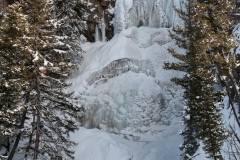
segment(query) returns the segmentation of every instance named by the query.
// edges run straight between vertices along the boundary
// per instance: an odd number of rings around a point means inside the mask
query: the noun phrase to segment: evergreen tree
[[[30,32],[28,36],[30,40],[32,59],[32,66],[33,70],[31,73],[33,78],[29,80],[31,84],[30,101],[31,107],[28,111],[27,114],[32,117],[30,124],[33,125],[28,129],[32,131],[24,136],[29,137],[29,142],[25,148],[26,156],[35,159],[42,159],[46,157],[56,158],[61,157],[73,159],[73,151],[69,149],[76,144],[69,139],[69,133],[78,129],[78,123],[82,114],[82,108],[78,106],[76,98],[74,100],[72,93],[65,93],[63,90],[70,86],[64,81],[71,75],[71,71],[75,66],[69,58],[69,51],[67,46],[68,45],[60,41],[64,38],[56,35],[56,30],[55,26],[57,22],[54,20],[50,19],[49,13],[50,5],[46,0],[26,0],[23,4],[26,13],[28,14],[30,27]]]
[[[7,8],[6,13],[4,19],[0,28],[0,57],[1,61],[0,72],[1,73],[0,80],[0,136],[8,140],[10,137],[15,138],[15,142],[12,147],[12,151],[15,151],[23,131],[26,113],[28,106],[29,105],[25,103],[26,99],[26,94],[30,89],[30,84],[27,80],[31,78],[30,70],[32,69],[28,65],[28,63],[31,59],[31,55],[27,47],[28,40],[26,36],[29,31],[29,26],[27,21],[27,17],[23,13],[19,3],[15,3],[17,4],[12,5]],[[13,155],[14,154],[10,154],[8,159],[12,159]],[[8,153],[10,150],[10,146],[6,146],[8,149]]]
[[[234,6],[230,0],[212,0],[208,1],[204,1],[198,5],[197,11],[201,15],[202,19],[205,23],[209,27],[203,31],[208,35],[208,39],[202,41],[202,45],[208,45],[207,51],[211,62],[212,68],[215,67],[215,74],[218,74],[218,78],[225,75],[229,76],[232,68],[230,61],[227,57],[231,49],[235,47],[231,34],[230,36],[228,31],[232,29],[233,24],[230,20],[229,14],[231,13],[234,8]],[[205,113],[201,116],[205,118],[200,124],[202,127],[202,131],[200,137],[203,141],[205,145],[204,150],[208,153],[211,158],[217,159],[221,145],[222,145],[223,126],[221,123],[220,108],[216,107],[206,107]],[[211,89],[206,87],[214,83],[213,76],[211,82],[205,81],[205,90]],[[206,98],[205,103],[207,104],[211,103],[209,99],[211,95],[205,95]],[[204,115],[209,113],[209,116]]]
[[[165,63],[165,69],[173,69],[182,71],[186,72],[183,78],[173,78],[172,80],[177,84],[182,85],[185,90],[186,107],[184,108],[184,112],[183,120],[185,127],[184,131],[180,134],[183,136],[184,141],[180,148],[183,152],[182,157],[184,159],[189,159],[195,153],[198,148],[199,144],[198,139],[198,127],[195,125],[199,118],[198,116],[193,113],[196,109],[197,102],[196,101],[196,93],[198,89],[199,91],[199,86],[196,81],[197,78],[195,74],[197,68],[195,62],[196,53],[195,41],[197,34],[197,29],[194,23],[193,19],[197,12],[194,10],[195,6],[196,0],[189,0],[185,5],[186,10],[185,11],[175,8],[180,17],[185,23],[184,28],[179,26],[174,29],[174,33],[170,32],[171,37],[176,40],[176,44],[181,48],[183,48],[186,50],[186,54],[181,54],[177,52],[171,48],[168,49],[170,53],[181,61],[178,63]]]
[[[58,29],[58,33],[62,35],[71,36],[72,36],[75,38],[81,38],[82,34],[82,32],[87,28],[86,23],[87,22],[83,21],[87,19],[87,15],[84,8],[84,4],[82,4],[82,2],[77,3],[79,2],[76,0],[53,0],[53,4],[51,10],[52,13],[57,19],[62,21],[64,23]]]
[[[200,3],[195,0],[188,0],[186,7],[186,11],[176,10],[185,23],[185,28],[178,27],[174,32],[169,34],[176,40],[179,47],[186,49],[186,54],[184,55],[177,53],[171,48],[169,50],[173,55],[175,57],[182,61],[178,63],[166,63],[165,66],[168,69],[173,69],[185,71],[186,75],[182,78],[175,78],[172,80],[181,85],[185,88],[185,95],[187,102],[187,107],[185,107],[185,115],[183,119],[185,125],[185,129],[182,133],[184,140],[182,147],[184,150],[183,159],[189,159],[197,148],[197,139],[201,139],[204,145],[204,149],[211,158],[216,159],[221,157],[220,151],[223,141],[225,133],[221,119],[220,109],[217,102],[220,98],[220,92],[215,89],[216,84],[223,73],[227,73],[229,69],[228,61],[225,58],[226,55],[234,45],[232,38],[228,33],[228,31],[232,24],[229,20],[228,14],[232,7],[230,1],[204,1],[204,3]],[[194,139],[193,143],[188,144]],[[214,14],[214,16],[209,16]]]
[[[64,38],[64,42],[68,44],[69,46],[70,53],[71,59],[75,62],[80,64],[82,60],[82,55],[84,51],[80,48],[81,43],[85,42],[86,38],[83,36],[83,32],[87,29],[86,20],[88,15],[87,14],[84,8],[84,6],[83,2],[75,0],[53,0],[53,4],[51,8],[51,15],[63,24],[59,26],[57,30],[57,35],[65,37]]]
[[[29,27],[26,16],[23,15],[22,9],[19,3],[15,3],[17,4],[12,5],[7,8],[6,13],[4,19],[0,28],[0,58],[1,62],[0,69],[0,115],[0,136],[16,136],[19,132],[19,125],[20,125],[17,121],[17,116],[21,116],[21,114],[27,109],[27,105],[23,103],[24,99],[24,93],[30,89],[30,84],[27,80],[29,79],[30,68],[27,66],[27,62],[31,59],[31,54],[30,54],[26,45],[28,42],[26,36],[28,33]]]
[[[0,79],[0,96],[1,100],[0,109],[0,136],[5,136],[10,137],[16,136],[15,144],[8,158],[10,160],[12,159],[16,148],[18,147],[18,151],[25,154],[25,158],[34,159],[58,158],[62,157],[64,158],[73,159],[73,151],[70,149],[75,143],[69,139],[69,133],[75,131],[79,126],[80,119],[82,115],[83,108],[79,106],[77,99],[73,97],[73,93],[67,93],[63,91],[71,85],[66,83],[66,79],[71,75],[72,70],[77,65],[70,63],[68,45],[60,41],[64,38],[60,36],[56,36],[55,20],[50,19],[49,12],[50,4],[45,0],[25,0],[21,4],[17,3],[9,7],[6,16],[0,29],[0,45],[1,49],[0,54],[1,63],[0,70],[1,74]],[[29,139],[27,144],[21,148],[17,146],[21,137],[25,139]],[[22,13],[22,7],[24,11],[27,16]]]

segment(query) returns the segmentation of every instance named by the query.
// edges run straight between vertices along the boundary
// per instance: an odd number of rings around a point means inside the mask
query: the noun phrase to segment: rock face
[[[85,3],[86,9],[86,11],[88,14],[89,15],[87,21],[88,29],[85,33],[85,37],[89,40],[87,41],[93,42],[98,40],[103,41],[111,39],[113,36],[113,27],[114,26],[110,25],[110,21],[112,20],[113,16],[112,10],[115,5],[115,0],[89,0]]]

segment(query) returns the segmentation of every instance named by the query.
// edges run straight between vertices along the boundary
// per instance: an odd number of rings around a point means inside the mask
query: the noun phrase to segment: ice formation
[[[147,60],[139,61],[134,59],[124,58],[122,59],[121,59],[114,61],[104,68],[98,71],[94,72],[90,75],[86,81],[87,81],[89,85],[95,84],[94,85],[96,86],[102,83],[105,83],[107,80],[120,75],[127,72],[142,73],[147,74],[145,75],[155,77],[155,71],[153,68],[151,61]]]
[[[179,137],[178,133],[182,128],[179,123],[182,116],[182,109],[184,105],[183,92],[182,88],[173,84],[170,80],[173,77],[183,76],[181,72],[164,70],[162,65],[167,61],[174,62],[178,61],[168,53],[167,48],[170,46],[180,51],[169,36],[169,28],[157,28],[158,26],[167,27],[172,26],[171,18],[165,13],[173,11],[170,7],[175,0],[166,1],[152,0],[139,1],[135,0],[117,0],[116,3],[114,25],[116,34],[112,39],[107,42],[102,42],[100,22],[96,28],[99,41],[95,43],[86,43],[81,46],[86,51],[83,62],[79,71],[72,79],[72,87],[69,91],[74,91],[79,98],[80,102],[86,109],[85,116],[82,120],[82,124],[86,129],[80,129],[72,138],[80,144],[76,149],[76,158],[85,160],[89,159],[96,160],[110,160],[114,159],[119,160],[128,159],[137,160],[141,159],[146,160],[165,159],[178,160],[180,153],[178,146],[182,141]],[[133,11],[144,11],[144,14],[138,14],[139,22],[133,16]],[[151,7],[156,7],[149,18]],[[168,4],[170,8],[162,7]],[[140,19],[142,27],[139,25]],[[145,15],[141,19],[141,15]]]
[[[105,42],[106,40],[105,30],[106,26],[104,16],[104,12],[103,10],[102,17],[102,18],[100,22],[100,25],[102,37],[102,42]]]
[[[106,27],[104,16],[104,10],[102,13],[102,18],[99,20],[98,25],[95,26],[95,42],[102,41],[102,42],[106,42],[106,35],[105,31]],[[100,33],[99,31],[100,29]]]
[[[182,100],[182,91],[181,87],[173,85],[170,81],[170,77],[181,75],[181,73],[174,71],[167,71],[162,68],[164,61],[174,60],[167,52],[166,48],[173,43],[169,37],[167,28],[151,28],[150,27],[131,27],[123,31],[108,42],[98,42],[94,44],[84,44],[83,48],[86,52],[82,66],[80,71],[78,77],[74,78],[73,87],[74,93],[80,93],[80,99],[86,110],[86,114],[83,120],[83,125],[88,128],[98,128],[110,132],[119,133],[122,129],[129,128],[134,131],[145,132],[145,129],[154,125],[171,125],[173,117],[181,117],[181,112],[182,104],[178,103]]]
[[[107,83],[102,82],[100,85],[97,85],[89,91],[87,95],[81,96],[81,99],[87,110],[84,120],[83,125],[88,128],[98,128],[109,132],[118,133],[123,129],[128,128],[128,127],[132,130],[139,132],[146,132],[150,126],[155,125],[160,125],[169,126],[172,122],[171,117],[181,117],[181,111],[182,105],[177,103],[182,100],[181,97],[182,92],[178,86],[174,87],[174,85],[170,83],[161,83],[152,77],[144,74],[134,73],[130,71],[119,76],[108,80]],[[176,93],[179,94],[176,96],[172,96]]]
[[[174,10],[173,7],[174,6],[180,9],[183,9],[183,4],[185,0],[118,0],[116,1],[115,12],[115,17],[113,21],[114,29],[114,33],[119,33],[123,30],[129,27],[134,26],[138,27],[141,26],[146,26],[158,28],[161,27],[174,27],[177,25],[183,25],[182,21]]]
[[[95,28],[95,42],[98,42],[99,40],[99,32],[98,25],[96,25]]]

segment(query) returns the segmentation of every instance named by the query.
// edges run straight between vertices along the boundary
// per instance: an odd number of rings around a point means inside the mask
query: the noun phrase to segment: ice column
[[[99,32],[98,25],[96,25],[95,28],[95,42],[99,41]]]
[[[105,42],[106,41],[105,30],[106,26],[104,16],[104,12],[103,10],[102,18],[100,22],[100,26],[102,35],[102,42]]]
[[[158,11],[160,18],[159,16],[160,20],[159,27],[168,27],[168,19],[167,19],[165,11],[163,9],[163,5],[162,1],[157,1],[155,5],[156,5],[159,11],[159,13]]]

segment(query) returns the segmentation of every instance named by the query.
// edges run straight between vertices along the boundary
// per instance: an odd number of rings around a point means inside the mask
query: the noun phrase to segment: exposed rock
[[[105,7],[109,7],[107,6],[111,3],[107,0],[101,0],[101,5]]]
[[[88,29],[84,34],[88,41],[93,42],[95,41],[95,30],[96,26],[98,26],[100,37],[101,40],[102,38],[102,33],[101,26],[102,20],[104,20],[106,37],[107,40],[111,39],[113,36],[113,27],[114,26],[110,25],[110,21],[112,20],[113,16],[109,11],[111,8],[115,6],[115,0],[88,0],[86,3],[85,1],[86,11],[88,14],[89,15],[87,21]]]

